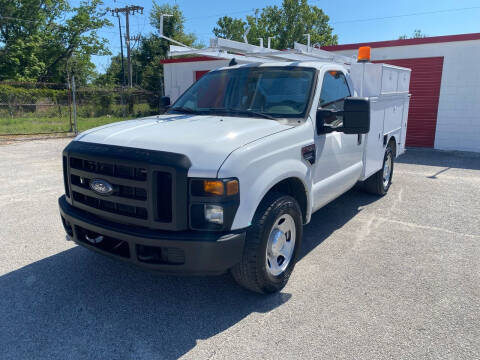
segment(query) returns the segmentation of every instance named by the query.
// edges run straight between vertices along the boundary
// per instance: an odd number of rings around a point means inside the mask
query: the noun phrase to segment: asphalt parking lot
[[[63,192],[60,154],[68,139],[12,143],[0,147],[0,359],[174,359],[182,356],[187,359],[295,359],[421,359],[480,359],[480,155],[411,150],[397,161],[390,194],[380,199],[354,189],[316,213],[305,230],[302,256],[288,285],[281,293],[266,297],[250,293],[237,286],[228,275],[217,277],[180,277],[156,275],[88,251],[66,241],[57,208],[57,199]]]

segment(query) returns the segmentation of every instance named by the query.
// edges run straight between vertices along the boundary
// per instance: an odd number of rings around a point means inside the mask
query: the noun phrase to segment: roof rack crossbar
[[[220,38],[210,39],[210,44],[209,48],[199,49],[174,45],[170,45],[169,57],[177,56],[196,55],[209,56],[213,58],[224,59],[229,59],[236,58],[244,62],[261,62],[284,61],[290,62],[301,61],[325,61],[341,63],[348,65],[352,64],[355,60],[351,58],[308,46],[295,42],[293,49],[281,50],[275,50],[241,42]]]

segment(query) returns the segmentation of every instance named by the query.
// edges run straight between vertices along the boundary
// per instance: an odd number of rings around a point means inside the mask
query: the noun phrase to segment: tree
[[[409,38],[409,36],[405,34],[400,36],[399,39],[407,39],[412,38],[410,39],[420,38],[424,38],[428,36],[429,35],[425,35],[427,34],[422,33],[420,29],[415,29],[411,36]]]
[[[105,73],[97,75],[94,81],[94,84],[100,86],[108,86],[116,84],[118,85],[122,84],[123,79],[122,78],[121,58],[120,53],[116,55],[111,57],[110,62],[105,72]]]
[[[333,28],[328,24],[329,18],[321,9],[316,6],[310,6],[307,0],[283,0],[282,6],[268,6],[260,10],[257,10],[255,16],[247,16],[245,20],[235,19],[228,16],[224,16],[218,20],[217,25],[213,30],[214,35],[218,37],[239,41],[243,41],[243,35],[249,27],[250,29],[247,36],[249,43],[256,44],[260,42],[258,38],[262,38],[266,41],[267,37],[275,37],[272,42],[272,47],[279,49],[284,49],[293,47],[293,42],[305,42],[305,34],[311,34],[311,44],[321,46],[337,44],[338,36],[333,34]]]
[[[90,62],[91,55],[105,55],[109,53],[106,46],[107,40],[99,37],[96,30],[112,24],[105,18],[105,11],[100,8],[103,4],[101,0],[81,1],[78,7],[71,7],[67,0],[24,0],[20,1],[0,0],[0,8],[2,12],[0,19],[0,79],[4,80],[64,82],[68,72],[75,72],[79,83],[85,83],[91,78],[94,72],[94,65]]]
[[[187,34],[184,30],[185,17],[177,4],[173,6],[168,4],[160,5],[154,1],[152,10],[150,14],[150,22],[151,26],[158,30],[160,29],[160,19],[162,14],[172,15],[168,17],[164,17],[164,30],[163,28],[164,35],[189,46],[193,45],[197,40],[196,36],[192,33]],[[166,45],[168,51],[168,42],[162,40],[162,44]]]
[[[50,78],[54,78],[58,81],[64,78],[64,69],[68,72],[74,72],[80,82],[86,82],[94,72],[94,65],[90,62],[91,55],[109,55],[110,52],[107,47],[108,40],[98,36],[97,30],[112,24],[105,17],[105,11],[99,7],[103,4],[101,0],[81,1],[80,6],[70,9],[72,16],[62,24],[53,28],[46,38],[47,43],[51,46],[44,47],[45,51],[43,53],[44,57],[50,60],[46,62],[46,68],[43,75],[45,79]]]
[[[217,26],[213,30],[214,35],[217,37],[238,41],[242,41],[244,33],[245,33],[246,29],[247,22],[240,19],[234,19],[228,16],[224,16],[217,21]]]

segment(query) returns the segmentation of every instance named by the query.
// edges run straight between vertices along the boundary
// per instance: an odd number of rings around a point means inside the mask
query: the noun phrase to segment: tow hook
[[[104,239],[104,237],[100,235],[96,237],[89,237],[86,233],[85,235],[85,239],[91,243],[93,244],[97,244],[103,241]]]

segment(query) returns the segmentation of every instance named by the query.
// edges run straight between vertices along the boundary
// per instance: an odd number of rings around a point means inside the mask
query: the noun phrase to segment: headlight
[[[238,179],[233,178],[219,179],[206,179],[190,178],[189,205],[189,226],[193,230],[225,231],[230,229],[235,215],[240,203],[239,183]]]
[[[219,205],[207,204],[205,204],[204,208],[205,214],[204,212],[205,220],[211,223],[220,224],[218,225],[223,225],[223,206]]]

